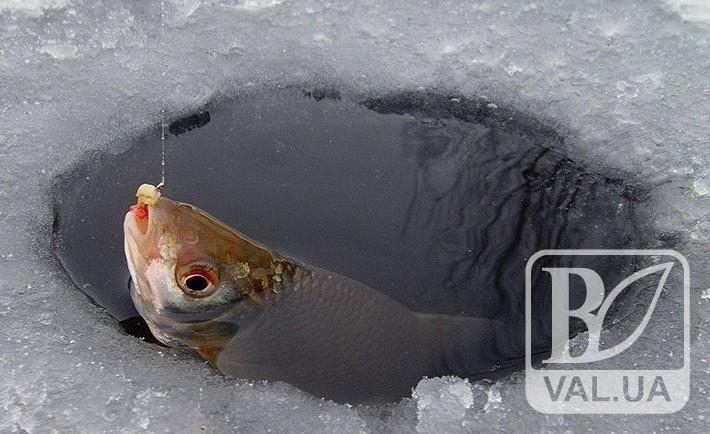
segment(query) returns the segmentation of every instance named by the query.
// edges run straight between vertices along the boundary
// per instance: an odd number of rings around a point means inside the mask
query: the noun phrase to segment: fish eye
[[[209,281],[206,277],[201,274],[193,274],[185,277],[185,285],[189,290],[194,291],[202,291],[207,289],[211,283]]]
[[[219,277],[215,268],[207,264],[199,263],[187,265],[178,280],[180,288],[188,295],[194,297],[205,297],[212,294],[216,289]]]

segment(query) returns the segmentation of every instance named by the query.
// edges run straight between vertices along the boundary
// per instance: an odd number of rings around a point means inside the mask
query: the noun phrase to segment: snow
[[[710,304],[706,289],[709,278],[710,198],[707,181],[710,156],[709,13],[705,1],[596,2],[504,1],[389,2],[373,0],[337,3],[318,0],[209,1],[169,0],[155,3],[101,0],[0,0],[0,233],[0,432],[161,432],[169,430],[203,432],[347,432],[536,431],[661,431],[673,428],[687,432],[707,430],[708,409]],[[321,83],[361,93],[439,86],[488,97],[494,104],[534,114],[568,137],[569,153],[597,170],[627,175],[651,185],[649,214],[657,230],[676,240],[691,266],[691,400],[682,412],[670,415],[630,416],[549,416],[535,412],[525,401],[522,372],[491,385],[452,379],[423,379],[411,399],[384,409],[358,408],[317,400],[285,384],[265,384],[225,379],[191,356],[153,346],[123,334],[115,322],[74,288],[50,254],[52,219],[50,191],[51,179],[97,149],[122,152],[117,140],[159,123],[160,110],[187,111],[234,89],[245,90],[296,83]],[[644,353],[664,351],[661,342],[648,341]]]
[[[16,12],[20,11],[37,16],[42,14],[44,11],[52,9],[61,9],[69,4],[69,0],[4,0],[0,5],[0,9],[10,11]]]
[[[703,0],[666,0],[669,6],[685,20],[699,22],[710,22],[710,3]]]
[[[421,381],[412,394],[417,403],[417,431],[426,433],[438,431],[451,433],[458,432],[463,432],[466,425],[464,418],[467,410],[473,406],[474,400],[473,392],[468,381],[450,377],[443,377]]]

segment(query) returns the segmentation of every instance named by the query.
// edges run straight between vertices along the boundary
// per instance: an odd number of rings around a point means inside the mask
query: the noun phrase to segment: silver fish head
[[[154,335],[168,346],[186,346],[201,352],[208,360],[213,358],[244,322],[252,321],[268,302],[275,289],[294,271],[294,265],[192,205],[176,202],[162,196],[155,187],[145,184],[138,189],[136,202],[124,216],[124,243],[127,262],[134,285],[131,296],[139,313],[146,321]]]

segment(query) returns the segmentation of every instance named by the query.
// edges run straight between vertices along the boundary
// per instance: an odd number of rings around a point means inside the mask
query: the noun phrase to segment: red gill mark
[[[137,218],[142,219],[146,218],[148,215],[148,210],[147,205],[143,204],[138,204],[134,205],[132,205],[129,209]]]

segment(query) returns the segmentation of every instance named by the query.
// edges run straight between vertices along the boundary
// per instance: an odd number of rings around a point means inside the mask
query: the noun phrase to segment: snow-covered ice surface
[[[710,260],[707,250],[710,233],[710,17],[702,2],[673,0],[640,2],[472,1],[421,2],[286,0],[165,0],[161,15],[160,2],[93,0],[0,0],[0,387],[0,432],[204,432],[292,432],[587,431],[707,431],[710,420],[709,390]],[[232,91],[291,83],[321,83],[361,93],[399,89],[446,87],[466,94],[487,96],[497,104],[536,114],[569,138],[569,152],[597,170],[631,174],[652,186],[649,217],[689,260],[691,269],[691,394],[689,403],[679,414],[643,416],[547,416],[535,412],[525,401],[522,372],[493,384],[444,379],[422,380],[412,398],[387,408],[356,408],[317,400],[285,384],[257,384],[225,379],[200,361],[183,354],[149,345],[122,333],[115,321],[74,288],[51,255],[51,179],[93,149],[121,152],[116,140],[156,124],[162,111],[185,111]],[[649,341],[634,358],[663,351],[663,341]]]

